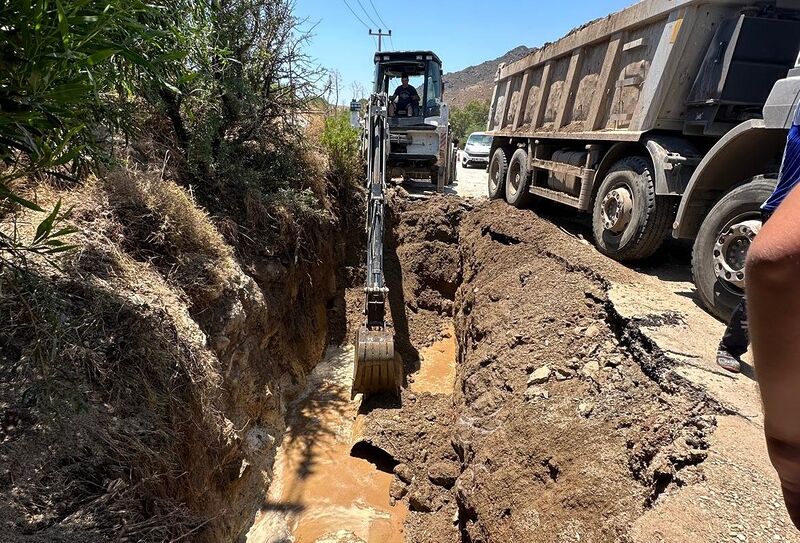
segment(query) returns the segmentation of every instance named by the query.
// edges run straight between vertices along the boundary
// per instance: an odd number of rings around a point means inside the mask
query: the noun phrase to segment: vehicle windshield
[[[397,108],[390,111],[390,116],[406,116],[410,110],[412,116],[426,116],[438,114],[442,88],[441,77],[441,70],[438,64],[430,61],[403,62],[397,61],[377,65],[376,82],[376,91],[388,93]],[[408,77],[408,86],[413,88],[413,91],[403,90],[409,87],[401,87],[403,77]]]
[[[491,144],[492,136],[488,135],[472,135],[468,138],[467,145],[483,145],[487,146]]]

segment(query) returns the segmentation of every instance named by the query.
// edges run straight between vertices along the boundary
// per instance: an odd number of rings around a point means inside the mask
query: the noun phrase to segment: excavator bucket
[[[380,392],[389,391],[397,393],[402,385],[402,361],[395,355],[393,334],[387,330],[372,331],[363,325],[358,333],[357,337],[352,395],[361,393],[367,396]]]

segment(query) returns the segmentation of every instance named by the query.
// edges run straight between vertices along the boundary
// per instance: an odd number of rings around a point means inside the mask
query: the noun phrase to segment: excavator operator
[[[389,114],[405,113],[410,117],[414,115],[414,106],[419,104],[420,100],[419,94],[415,88],[409,84],[409,78],[406,74],[401,77],[401,85],[397,87],[393,95],[391,96],[390,101],[395,104],[394,111]]]

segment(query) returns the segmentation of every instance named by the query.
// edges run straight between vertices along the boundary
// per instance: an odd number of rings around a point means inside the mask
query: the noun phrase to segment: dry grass
[[[322,353],[326,329],[325,306],[332,293],[332,270],[344,211],[358,215],[359,194],[350,183],[332,183],[326,157],[308,149],[299,159],[304,177],[267,196],[254,189],[222,192],[213,219],[196,204],[192,192],[163,177],[165,172],[118,171],[71,188],[34,184],[37,200],[45,209],[61,198],[64,209],[73,208],[68,222],[80,231],[70,241],[81,248],[52,262],[34,256],[25,271],[0,269],[0,515],[10,541],[180,541],[225,540],[263,497],[270,454],[268,446],[258,457],[244,456],[242,441],[247,429],[259,424],[277,437],[282,427],[281,405]],[[42,215],[25,212],[0,217],[0,229],[17,228],[22,239],[31,239]],[[253,468],[247,483],[241,481],[240,468],[245,457]],[[240,269],[244,267],[258,281],[260,288]]]
[[[216,356],[205,346],[205,336],[191,316],[191,307],[217,298],[238,271],[229,250],[205,213],[198,209],[184,190],[154,174],[114,174],[104,181],[94,180],[77,190],[59,193],[66,206],[74,205],[71,222],[80,229],[80,251],[61,259],[59,268],[34,260],[27,271],[2,270],[0,281],[0,409],[7,420],[0,432],[0,472],[10,474],[0,499],[0,519],[13,520],[18,531],[55,537],[70,534],[78,540],[110,540],[122,535],[120,541],[164,541],[186,534],[203,523],[191,505],[202,499],[196,493],[235,439],[231,423],[222,414],[222,378]],[[37,218],[23,215],[17,222],[23,236],[30,234]],[[40,202],[53,201],[57,194],[40,191]],[[189,457],[199,474],[184,472]]]

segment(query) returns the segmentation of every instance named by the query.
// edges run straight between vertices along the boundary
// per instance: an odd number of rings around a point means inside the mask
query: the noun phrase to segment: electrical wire
[[[342,0],[348,9],[353,15],[363,26],[369,30],[369,25],[366,24],[356,13],[348,3],[347,0]]]
[[[368,11],[364,8],[364,6],[361,1],[362,0],[356,0],[359,6],[361,7],[362,11],[366,16],[371,23],[372,23],[377,27],[381,26],[377,23],[375,21],[370,15]]]
[[[374,0],[369,0],[369,2],[378,19],[385,28],[391,32],[390,27],[382,18],[373,1]],[[390,32],[388,37],[392,50],[396,50],[393,41],[392,37]]]
[[[373,0],[369,0],[370,3],[379,21],[385,26],[388,31],[389,27],[381,17],[380,14],[376,8],[374,3]]]

